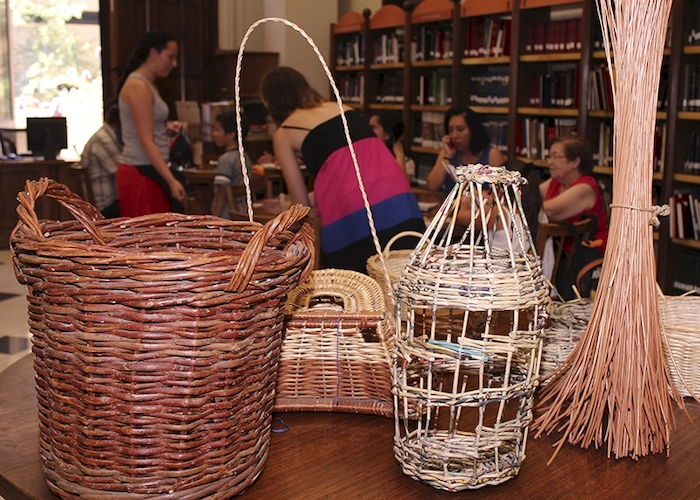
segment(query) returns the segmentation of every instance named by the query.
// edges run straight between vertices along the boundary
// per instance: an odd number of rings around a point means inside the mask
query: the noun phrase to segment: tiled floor
[[[29,330],[27,320],[27,302],[25,296],[25,287],[19,284],[15,278],[9,250],[0,250],[0,372],[30,352]]]

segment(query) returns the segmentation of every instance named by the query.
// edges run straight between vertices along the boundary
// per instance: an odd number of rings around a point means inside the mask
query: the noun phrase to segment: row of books
[[[607,64],[603,64],[591,68],[589,82],[589,95],[588,110],[613,110],[614,106],[613,101],[612,85],[610,72]]]
[[[613,162],[613,129],[612,122],[608,120],[599,122],[594,135],[594,140],[590,143],[593,150],[593,156],[594,164],[604,166],[612,166]]]
[[[336,62],[337,66],[346,66],[364,64],[365,57],[364,52],[364,42],[362,34],[356,34],[347,38],[339,38],[336,47]]]
[[[382,34],[376,38],[375,43],[374,63],[379,64],[398,63],[404,61],[404,31],[401,27],[396,29]]]
[[[678,250],[676,259],[677,259],[676,265],[675,278],[673,286],[679,292],[683,293],[691,291],[700,292],[700,253],[696,251],[684,250]]]
[[[421,147],[438,149],[442,147],[442,138],[445,134],[445,129],[444,125],[445,113],[441,112],[430,112],[426,111],[421,113],[419,126],[415,130],[420,131],[418,135],[413,138],[413,144]]]
[[[538,159],[544,159],[548,154],[548,145],[554,137],[574,133],[577,129],[577,120],[568,118],[537,117],[518,120],[516,124],[516,154],[525,158]]]
[[[670,213],[669,225],[671,238],[700,240],[700,190],[694,188],[692,189],[683,189],[675,190],[669,201]]]
[[[691,63],[685,65],[684,81],[681,108],[684,111],[700,111],[700,65]]]
[[[550,21],[538,21],[528,24],[526,28],[526,34],[525,53],[531,53],[535,54],[540,53],[569,52],[581,50],[582,40],[581,19],[570,19]]]
[[[491,118],[485,117],[482,122],[487,131],[491,143],[500,151],[507,156],[508,128],[508,123],[506,118]]]
[[[487,74],[489,75],[473,76],[470,79],[470,104],[474,106],[508,106],[509,102],[509,74]]]
[[[448,105],[452,104],[451,89],[452,73],[450,69],[440,68],[426,74],[420,74],[418,78],[418,92],[416,98],[417,105],[434,105],[439,106],[444,105]]]
[[[530,79],[529,100],[529,106],[548,108],[574,108],[578,107],[578,101],[579,69],[576,67],[570,67],[565,69],[553,70],[547,73],[543,74],[532,75]]]
[[[509,55],[511,24],[511,19],[487,18],[475,18],[467,21],[465,28],[465,42],[464,57],[497,57]]]
[[[376,101],[380,103],[404,103],[403,82],[403,76],[402,72],[389,72],[379,74],[377,78],[377,88]]]
[[[338,76],[336,84],[342,99],[345,102],[360,104],[364,103],[364,95],[365,81],[364,74],[355,74],[347,75],[343,74]]]
[[[683,169],[685,173],[700,175],[700,132],[696,131],[692,131],[686,135],[686,146],[685,159]]]
[[[696,0],[692,0],[689,4],[691,5],[690,11],[689,20],[690,31],[688,35],[688,44],[692,45],[696,45],[700,44],[700,1]]]
[[[413,34],[411,40],[411,61],[422,61],[446,59],[451,59],[453,56],[453,35],[451,27],[430,26],[420,27],[417,33]]]

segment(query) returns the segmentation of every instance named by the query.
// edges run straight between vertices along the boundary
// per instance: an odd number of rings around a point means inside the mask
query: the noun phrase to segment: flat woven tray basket
[[[310,278],[290,293],[286,305],[287,324],[279,365],[275,404],[275,411],[331,411],[376,414],[389,417],[393,413],[390,360],[393,335],[389,323],[385,319],[385,304],[381,289],[372,278],[354,271],[336,269],[314,270]]]
[[[262,471],[268,452],[275,379],[282,337],[284,302],[287,293],[311,272],[313,261],[313,229],[305,218],[308,209],[297,205],[264,226],[253,222],[235,222],[208,216],[189,216],[169,213],[125,219],[102,220],[96,209],[53,180],[27,181],[27,188],[18,195],[20,220],[11,236],[11,251],[18,281],[28,286],[29,320],[34,352],[43,468],[50,490],[64,498],[112,499],[117,498],[228,498],[246,489]],[[38,221],[34,209],[35,200],[44,194],[61,202],[78,220],[65,222]],[[286,228],[303,219],[300,230],[295,235]]]

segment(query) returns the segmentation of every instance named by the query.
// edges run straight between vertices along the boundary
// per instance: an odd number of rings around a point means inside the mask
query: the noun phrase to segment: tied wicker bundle
[[[652,226],[658,208],[651,206],[653,144],[659,77],[671,0],[597,0],[608,65],[612,67],[612,55],[614,51],[613,93],[615,110],[614,131],[614,155],[615,175],[609,242],[591,318],[583,337],[577,347],[543,390],[539,405],[547,410],[535,420],[536,436],[556,430],[565,431],[551,462],[565,441],[586,448],[592,444],[598,449],[606,439],[608,456],[637,458],[648,454],[669,451],[671,426],[673,422],[672,398],[683,408],[682,399],[672,383],[664,357],[656,290]]]
[[[20,220],[11,236],[11,251],[18,281],[28,286],[29,318],[35,361],[42,464],[49,488],[63,498],[115,499],[120,497],[158,499],[230,498],[252,484],[264,467],[268,452],[276,373],[282,337],[284,302],[289,291],[310,274],[313,267],[313,230],[306,216],[308,208],[297,205],[266,224],[169,213],[124,219],[103,220],[96,209],[55,181],[28,181],[26,190],[18,195]],[[71,210],[77,221],[39,221],[34,211],[36,199],[45,194]],[[301,227],[297,234],[287,229],[301,220]]]

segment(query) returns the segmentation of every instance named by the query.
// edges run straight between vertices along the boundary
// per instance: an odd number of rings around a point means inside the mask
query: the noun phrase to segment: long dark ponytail
[[[126,80],[130,74],[141,66],[147,59],[152,48],[156,49],[157,52],[161,52],[167,45],[171,41],[175,41],[174,36],[167,32],[163,31],[149,31],[142,36],[126,65],[118,82],[116,95],[118,96]]]

